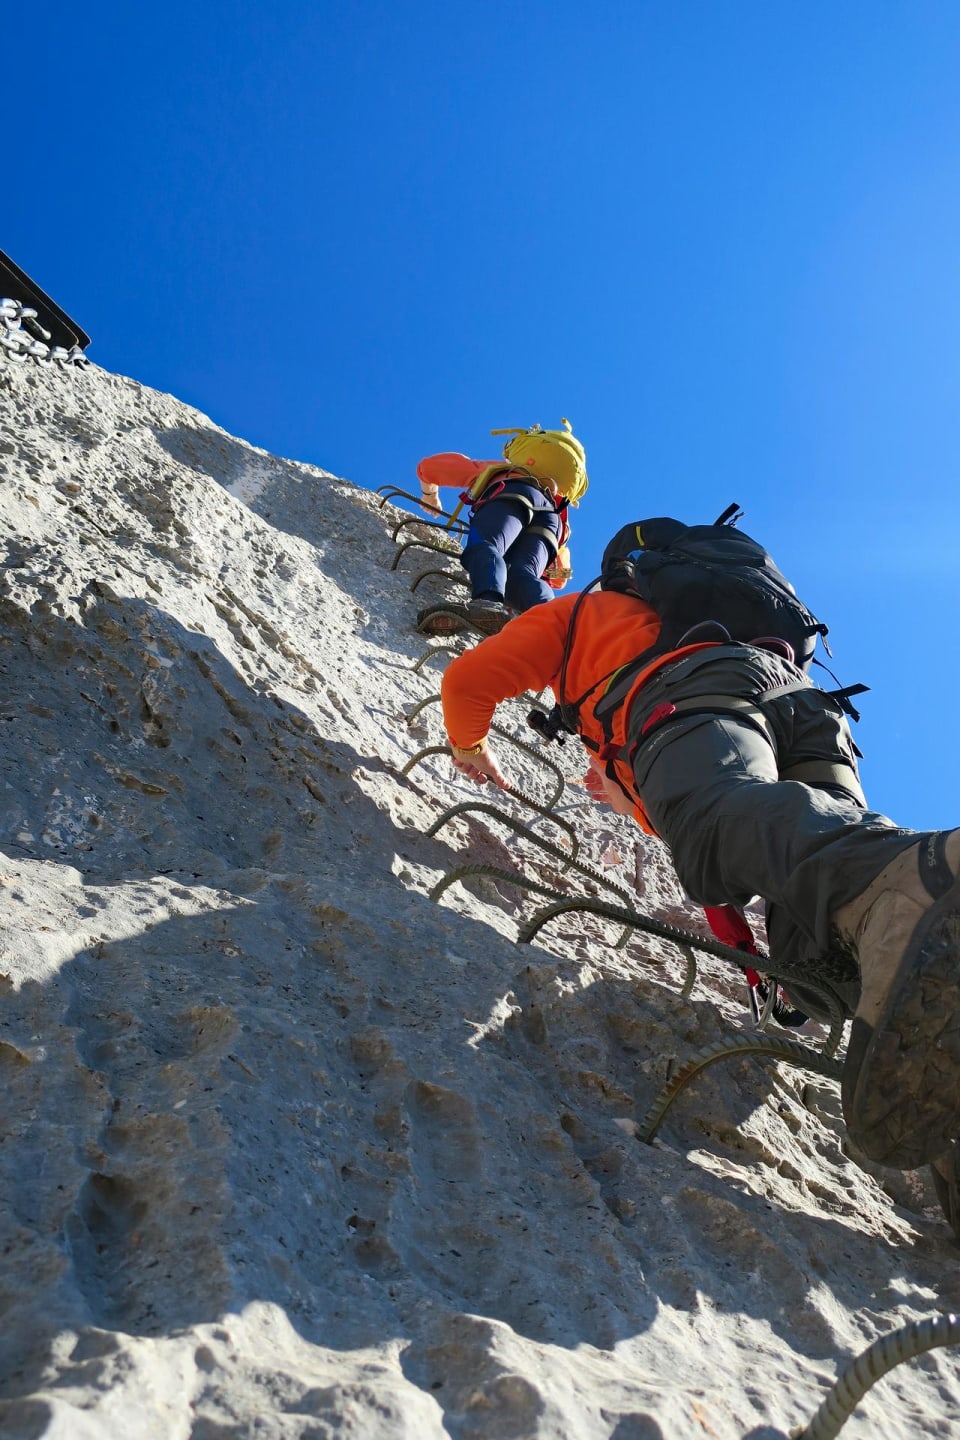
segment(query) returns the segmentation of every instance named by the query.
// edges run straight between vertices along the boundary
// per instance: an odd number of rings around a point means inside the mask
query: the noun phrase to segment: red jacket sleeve
[[[455,488],[460,491],[467,489],[484,469],[498,462],[472,459],[458,452],[442,452],[422,458],[417,467],[417,475],[422,483],[443,488]]]

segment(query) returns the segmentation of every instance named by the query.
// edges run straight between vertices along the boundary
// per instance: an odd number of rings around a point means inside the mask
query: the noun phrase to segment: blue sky
[[[18,90],[11,103],[2,247],[90,332],[96,362],[176,395],[252,442],[369,485],[410,481],[419,456],[441,448],[496,455],[489,428],[571,418],[588,451],[592,487],[576,518],[573,549],[578,583],[594,576],[605,539],[626,520],[657,514],[711,521],[732,499],[830,631],[838,676],[871,684],[856,732],[870,802],[907,826],[960,824],[956,662],[960,433],[960,5],[692,0],[501,3],[255,3],[51,4],[7,14],[3,48]]]

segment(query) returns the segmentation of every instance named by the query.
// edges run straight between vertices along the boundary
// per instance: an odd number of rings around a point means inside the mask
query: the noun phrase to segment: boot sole
[[[470,616],[470,623],[485,636],[496,634],[508,623],[511,617],[509,616],[483,617]]]
[[[956,883],[929,908],[911,937],[876,1027],[872,1031],[864,1020],[854,1019],[843,1074],[843,1109],[850,1138],[871,1160],[900,1169],[915,1169],[943,1154],[960,1132],[960,1002],[960,884]]]
[[[421,634],[436,635],[452,635],[460,633],[467,629],[468,625],[467,617],[448,610],[440,609],[436,611],[427,611],[418,616],[417,629]]]

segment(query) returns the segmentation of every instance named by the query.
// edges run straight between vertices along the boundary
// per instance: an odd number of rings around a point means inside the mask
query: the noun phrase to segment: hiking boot
[[[444,605],[432,605],[418,612],[416,628],[421,633],[431,635],[451,635],[459,633],[467,628],[467,617],[464,611]]]
[[[840,935],[858,957],[861,975],[861,997],[852,1025],[842,1080],[843,1110],[850,1138],[872,1161],[911,1170],[946,1153],[960,1130],[960,834],[960,830],[931,833],[901,852],[858,897],[838,910],[832,919]]]
[[[467,613],[474,626],[486,635],[496,634],[512,617],[512,613],[502,601],[487,599],[473,599],[468,604]]]

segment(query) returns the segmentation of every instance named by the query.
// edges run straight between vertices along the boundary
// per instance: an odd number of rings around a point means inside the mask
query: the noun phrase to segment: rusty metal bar
[[[529,745],[493,722],[491,731],[516,746],[553,772],[557,783],[554,791],[542,805],[530,799],[520,791],[511,788],[505,791],[532,808],[545,813],[558,801],[563,792],[566,782],[562,771],[537,748]],[[407,776],[418,760],[441,751],[448,751],[448,745],[438,747],[428,747],[420,751],[403,767],[401,774]],[[436,692],[418,703],[405,717],[408,724],[428,705],[439,702],[441,696]],[[421,657],[419,664],[427,657]]]
[[[462,653],[461,647],[444,644],[439,644],[428,648],[426,652],[415,661],[411,667],[413,671],[421,672],[424,665],[433,655],[444,652],[454,655]]]
[[[389,568],[393,571],[397,570],[400,560],[406,551],[413,548],[421,548],[430,550],[436,553],[458,558],[460,552],[452,549],[435,544],[429,541],[421,541],[415,540],[405,542],[399,546]]]
[[[442,813],[424,832],[426,837],[431,838],[436,835],[441,827],[456,816],[475,811],[484,813],[502,822],[519,834],[524,835],[536,844],[542,844],[541,837],[537,836],[530,828],[495,806],[481,801],[469,801],[454,806]],[[579,852],[579,840],[573,827],[566,819],[547,813],[545,817],[562,829],[569,835],[571,843],[571,854],[569,858],[575,860]]]
[[[540,911],[519,930],[517,940],[520,944],[530,943],[548,921],[561,914],[573,912],[587,912],[622,921],[623,912],[605,902],[584,897],[559,901]],[[684,983],[680,993],[682,998],[688,998],[692,991],[697,975],[697,966],[692,944],[682,938],[683,932],[667,937],[681,949],[686,957],[687,965]],[[660,930],[652,928],[662,923],[654,921],[648,924],[643,916],[634,915],[626,924],[624,934],[616,943],[615,948],[622,948],[631,930],[640,930],[660,935]]]
[[[705,1068],[723,1059],[752,1054],[783,1060],[839,1081],[842,1075],[842,1062],[798,1042],[764,1035],[754,1035],[735,1039],[715,1042],[690,1058],[664,1087],[638,1128],[637,1137],[644,1143],[651,1143],[668,1110],[688,1083]]]
[[[960,1343],[960,1318],[950,1312],[909,1324],[874,1342],[843,1370],[807,1427],[790,1432],[795,1440],[834,1440],[864,1394],[895,1366],[936,1348]]]
[[[386,485],[377,488],[375,493],[383,496],[378,508],[382,510],[385,504],[396,497],[407,499],[419,505],[422,498],[394,485]]]
[[[523,875],[484,864],[471,864],[459,868],[442,877],[433,887],[429,893],[429,899],[437,901],[449,886],[455,882],[476,876],[482,876],[498,879],[515,885],[521,889],[534,890],[544,895],[560,898],[557,891],[537,881],[532,880]]]
[[[440,525],[433,521],[419,516],[414,515],[405,517],[395,524],[390,538],[395,542],[400,529],[410,525],[417,524],[427,529],[436,530],[444,534],[451,535],[458,532],[449,531],[446,526]]]
[[[430,577],[442,577],[461,587],[469,588],[469,582],[466,577],[447,570],[437,569],[430,569],[419,574],[410,585],[411,592],[415,592],[422,581]]]

